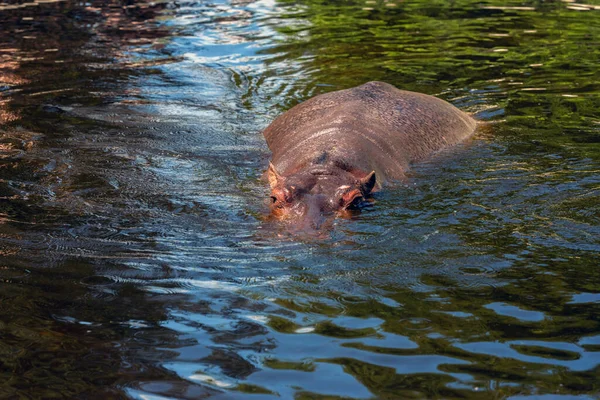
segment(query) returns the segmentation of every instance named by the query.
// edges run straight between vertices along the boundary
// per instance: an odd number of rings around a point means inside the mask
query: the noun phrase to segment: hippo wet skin
[[[370,82],[357,87],[316,96],[294,107],[274,120],[263,132],[273,156],[267,172],[268,181],[271,187],[271,209],[274,216],[281,218],[292,218],[313,229],[319,229],[327,215],[339,214],[357,205],[386,182],[392,180],[402,180],[411,163],[421,160],[442,149],[459,143],[474,132],[477,121],[447,102],[432,96],[398,89],[383,82]]]

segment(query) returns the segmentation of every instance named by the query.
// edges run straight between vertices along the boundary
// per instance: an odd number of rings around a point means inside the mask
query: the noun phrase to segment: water
[[[592,399],[600,394],[600,75],[600,5],[565,2],[318,1],[227,0],[199,2],[7,2],[0,4],[0,254],[0,398],[268,399],[401,398],[495,398]],[[353,86],[374,79],[444,98],[487,123],[471,141],[415,167],[409,181],[376,194],[375,203],[350,220],[337,220],[332,231],[320,238],[295,237],[267,217],[267,183],[260,179],[270,156],[260,132],[279,113],[316,94]]]

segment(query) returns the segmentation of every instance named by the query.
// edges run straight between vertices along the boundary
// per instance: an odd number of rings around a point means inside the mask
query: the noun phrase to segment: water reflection
[[[1,397],[28,397],[239,398],[399,398],[412,397],[475,398],[594,394],[598,386],[598,296],[599,212],[597,55],[592,44],[600,29],[595,9],[584,12],[562,3],[474,5],[470,3],[374,2],[368,0],[348,3],[246,1],[182,2],[36,2],[0,6],[0,190],[2,194],[0,236],[0,312]],[[305,241],[278,235],[280,227],[264,219],[267,185],[259,179],[270,156],[259,133],[277,114],[312,95],[375,79],[385,80],[403,88],[435,94],[494,123],[468,144],[416,167],[409,182],[376,195],[375,204],[350,220],[337,220],[329,238]]]

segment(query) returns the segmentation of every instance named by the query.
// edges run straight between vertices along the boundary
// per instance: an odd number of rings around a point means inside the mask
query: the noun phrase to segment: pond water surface
[[[551,1],[282,0],[116,1],[7,0],[0,8],[0,398],[270,399],[537,398],[598,398],[600,391],[600,4]],[[323,237],[297,237],[267,218],[267,183],[260,178],[271,157],[260,131],[281,112],[314,95],[358,85],[371,80],[383,80],[398,87],[439,96],[487,123],[471,141],[414,167],[409,180],[377,194],[374,203],[350,219],[339,219]]]

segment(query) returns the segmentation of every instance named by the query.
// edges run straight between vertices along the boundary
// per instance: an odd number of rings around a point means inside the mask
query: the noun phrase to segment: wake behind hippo
[[[411,163],[421,160],[442,149],[459,143],[474,132],[477,121],[447,102],[432,96],[398,89],[383,82],[370,82],[357,87],[316,96],[294,107],[277,118],[263,132],[273,156],[267,174],[271,189],[271,210],[276,217],[297,219],[308,228],[318,229],[327,216],[344,211],[357,205],[388,181],[403,179]]]

